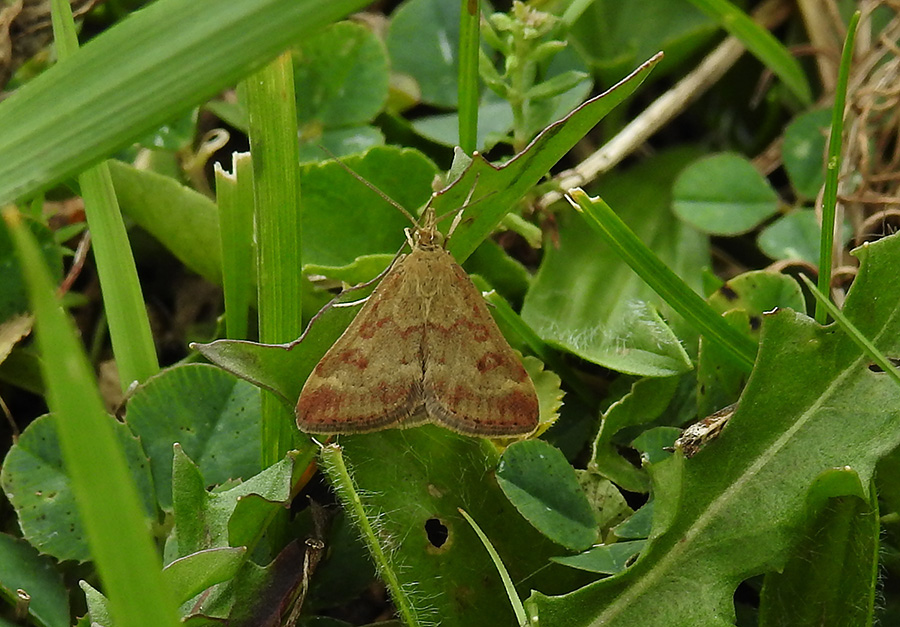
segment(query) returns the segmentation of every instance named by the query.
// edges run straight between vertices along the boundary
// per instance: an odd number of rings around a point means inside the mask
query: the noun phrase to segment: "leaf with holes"
[[[757,363],[735,413],[720,435],[688,460],[678,453],[650,467],[654,493],[654,520],[648,544],[635,564],[620,574],[556,598],[536,593],[526,602],[543,627],[583,627],[601,624],[613,626],[646,625],[648,615],[658,624],[685,625],[725,625],[734,622],[733,594],[738,583],[747,577],[783,568],[791,547],[805,530],[809,518],[807,494],[824,469],[851,466],[864,486],[870,481],[876,461],[900,444],[900,388],[884,373],[871,370],[868,357],[837,326],[821,327],[804,315],[784,308],[765,315]],[[889,357],[900,356],[900,289],[896,281],[896,268],[900,261],[900,237],[892,236],[857,250],[862,268],[845,302],[844,314]]]
[[[584,581],[584,573],[548,562],[549,558],[560,554],[560,549],[524,520],[501,492],[492,474],[499,458],[496,447],[486,440],[464,437],[430,424],[415,428],[339,437],[344,459],[356,485],[366,517],[389,563],[408,599],[424,620],[439,619],[444,627],[483,627],[512,624],[514,615],[508,603],[496,601],[506,597],[501,580],[481,541],[457,511],[460,507],[470,514],[489,538],[518,587],[520,598],[533,589],[565,591]]]

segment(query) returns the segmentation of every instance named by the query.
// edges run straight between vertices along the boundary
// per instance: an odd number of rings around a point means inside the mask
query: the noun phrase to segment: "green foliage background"
[[[827,38],[808,13],[781,14],[777,2],[737,3],[715,0],[564,1],[481,4],[480,49],[472,38],[474,1],[406,0],[367,10],[363,0],[108,1],[88,12],[77,39],[66,2],[53,0],[55,46],[13,68],[0,111],[0,285],[0,392],[22,433],[6,432],[0,479],[0,625],[348,625],[387,620],[406,625],[867,625],[894,621],[900,389],[897,382],[900,240],[888,234],[895,216],[866,198],[894,198],[891,124],[872,112],[892,109],[891,96],[863,88],[884,81],[895,48],[871,44],[900,21],[887,4],[863,15],[857,62],[843,62],[851,76],[842,169],[836,263],[840,321],[822,327],[811,319],[812,295],[792,275],[816,272],[823,240],[820,205],[835,77],[790,50],[812,42],[837,59],[855,2],[827,0],[838,20]],[[540,428],[526,439],[494,441],[458,435],[436,426],[339,436],[327,444],[293,428],[292,410],[307,374],[346,327],[369,286],[335,297],[341,286],[367,283],[384,271],[405,241],[406,218],[332,157],[415,214],[430,198],[438,216],[464,210],[447,247],[485,292],[494,316],[534,381],[541,405]],[[749,51],[687,103],[665,101],[671,86],[709,69],[700,60],[729,36]],[[723,430],[702,435],[695,455],[679,439],[686,427],[734,403]],[[629,123],[663,111],[658,132],[634,140]],[[553,203],[559,182],[574,174],[587,191]],[[588,154],[600,150],[608,165],[585,175]],[[86,215],[64,223],[65,207],[82,201]],[[88,228],[96,256],[73,251]],[[0,21],[23,19],[10,3],[0,5]],[[255,343],[264,337],[303,337],[287,344]]]

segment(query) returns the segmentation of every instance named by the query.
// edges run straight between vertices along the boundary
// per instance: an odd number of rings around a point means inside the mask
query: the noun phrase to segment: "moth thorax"
[[[445,239],[444,235],[433,226],[420,227],[416,229],[414,240],[417,247],[424,249],[439,249],[443,248]]]

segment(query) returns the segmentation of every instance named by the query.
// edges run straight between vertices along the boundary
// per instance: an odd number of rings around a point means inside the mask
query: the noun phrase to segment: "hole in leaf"
[[[879,365],[873,362],[868,364],[868,369],[873,372],[880,373],[884,372],[883,368]],[[896,367],[900,367],[900,358],[889,357],[888,360]]]
[[[425,529],[428,540],[433,547],[440,548],[447,542],[449,535],[449,530],[438,518],[430,518],[425,523]]]
[[[719,288],[719,291],[726,300],[731,301],[737,300],[739,296],[735,290],[726,284]]]

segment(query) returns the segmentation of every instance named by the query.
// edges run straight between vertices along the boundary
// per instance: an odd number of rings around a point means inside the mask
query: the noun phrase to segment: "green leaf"
[[[363,153],[376,146],[381,146],[385,144],[385,139],[381,130],[377,127],[365,125],[346,128],[328,129],[321,129],[310,127],[303,130],[314,132],[309,136],[304,136],[299,146],[299,158],[301,163],[326,160],[330,158],[329,154],[341,157]],[[320,130],[322,134],[315,134]]]
[[[282,507],[290,501],[292,480],[305,469],[311,455],[302,458],[295,452],[289,453],[287,457],[244,481],[210,492],[206,490],[204,480],[198,468],[177,445],[173,459],[173,507],[175,523],[174,544],[170,542],[166,549],[168,561],[209,549],[237,546],[231,532],[236,531],[242,545],[252,552],[253,546],[247,544],[247,540],[258,540],[268,521],[265,516],[258,518],[255,504],[243,512],[242,502],[254,495]],[[248,524],[252,520],[256,525],[256,537],[249,531]]]
[[[513,624],[513,613],[506,601],[501,580],[478,538],[456,509],[461,507],[477,521],[505,564],[522,597],[531,588],[565,590],[573,585],[579,573],[554,565],[546,567],[548,558],[559,553],[559,547],[545,538],[517,513],[498,488],[492,472],[499,458],[495,447],[487,441],[464,437],[431,425],[416,428],[340,437],[343,455],[356,488],[364,516],[377,533],[366,540],[380,544],[403,589],[420,619],[439,619],[444,627],[468,626],[479,627]],[[339,490],[340,499],[347,507],[349,495]]]
[[[294,53],[295,84],[297,92],[297,114],[302,136],[304,127],[310,125],[332,128],[362,125],[370,121],[379,113],[387,100],[388,92],[388,58],[383,45],[372,31],[359,23],[341,22],[330,26],[299,44]]]
[[[112,627],[114,624],[110,615],[109,602],[104,595],[82,579],[79,583],[79,585],[84,593],[91,622],[91,627],[98,625],[102,627]]]
[[[232,339],[247,339],[250,319],[250,306],[254,299],[255,264],[253,240],[253,218],[254,210],[252,161],[249,153],[232,153],[231,173],[226,172],[219,163],[214,164],[215,189],[220,217],[220,237],[221,249],[230,252],[222,257],[222,266],[226,335]]]
[[[587,469],[608,478],[624,489],[634,492],[647,492],[650,486],[649,479],[645,470],[636,466],[618,453],[614,438],[618,432],[626,428],[651,423],[659,417],[668,406],[676,391],[678,382],[677,377],[665,377],[661,378],[645,378],[635,381],[629,393],[611,405],[603,417],[600,428],[592,447],[592,455]]]
[[[171,498],[174,521],[174,528],[166,547],[166,562],[170,561],[206,548],[226,546],[226,543],[212,544],[212,533],[206,533],[207,529],[214,529],[214,521],[208,520],[207,508],[208,504],[205,483],[198,467],[184,452],[179,444],[175,444],[173,448]],[[221,521],[217,527],[224,527]],[[223,535],[219,528],[219,536]]]
[[[673,209],[676,215],[687,223],[704,232],[717,235],[736,235],[750,230],[778,211],[778,196],[765,178],[755,169],[750,161],[740,155],[729,153],[723,153],[705,157],[691,164],[681,172],[673,188]]]
[[[110,160],[108,164],[121,209],[128,217],[153,236],[187,267],[213,283],[221,284],[221,251],[219,237],[219,215],[215,203],[205,196],[167,176],[144,170],[140,170],[118,161]]]
[[[259,393],[255,387],[219,369],[208,365],[195,364],[173,367],[165,370],[138,388],[129,402],[126,421],[133,433],[139,437],[144,450],[149,458],[158,500],[163,508],[171,506],[172,464],[172,445],[179,442],[187,455],[195,459],[201,470],[205,485],[220,484],[230,479],[249,478],[261,470],[259,439]]]
[[[709,41],[716,29],[714,22],[688,3],[650,0],[623,2],[619,0],[593,0],[571,27],[570,39],[587,57],[601,84],[610,84],[625,75],[636,62],[651,56],[660,50],[665,50],[666,56],[660,69],[664,74],[681,65],[685,58]]]
[[[877,584],[880,524],[876,497],[861,485],[857,473],[849,468],[827,470],[817,480],[809,493],[813,511],[804,537],[793,551],[783,571],[766,575],[761,594],[760,623],[775,626],[813,627],[826,620],[835,624],[856,625],[872,625]]]
[[[410,226],[409,221],[394,207],[335,162],[304,165],[301,169],[301,187],[303,191],[303,231],[306,236],[303,251],[303,265],[342,266],[352,263],[359,256],[377,253],[396,253],[405,242],[403,229]],[[427,201],[431,192],[431,183],[437,170],[429,159],[416,150],[391,147],[377,147],[358,157],[349,157],[342,160],[346,166],[412,213]]]
[[[300,198],[298,133],[293,64],[289,54],[284,53],[239,85],[239,94],[247,103],[253,174],[254,228],[258,277],[256,307],[260,341],[272,343],[290,341],[303,329],[302,303],[305,283],[301,274],[302,216]],[[260,399],[262,463],[265,467],[275,463],[291,448],[294,433],[289,414],[272,395],[262,394]]]
[[[476,146],[483,150],[491,147],[505,137],[512,128],[513,122],[513,112],[508,102],[491,92],[486,92],[479,103],[478,110],[478,122],[476,132]],[[459,142],[458,114],[454,112],[426,116],[413,120],[411,126],[415,132],[432,141],[449,146],[456,146]]]
[[[523,319],[548,343],[561,347],[585,359],[617,371],[649,376],[667,376],[690,370],[690,361],[679,340],[654,310],[661,300],[622,261],[615,251],[606,247],[578,216],[565,213],[558,218],[558,245],[547,246],[541,266],[527,295],[522,310]],[[704,262],[703,241],[691,229],[680,224],[668,210],[667,201],[671,182],[686,157],[686,152],[676,151],[658,157],[626,173],[608,178],[604,186],[604,197],[617,204],[620,217],[666,262],[684,270],[689,281],[699,285],[698,271]]]
[[[408,74],[418,82],[422,102],[437,106],[451,108],[457,105],[458,44],[459,40],[459,3],[440,0],[406,0],[392,15],[386,41],[393,71]]]
[[[378,253],[380,254],[362,255],[358,257],[351,263],[344,266],[309,264],[304,267],[304,272],[313,282],[324,276],[349,287],[344,289],[365,290],[361,286],[384,272],[396,257],[396,253]]]
[[[853,63],[854,43],[862,11],[857,10],[851,16],[845,36],[834,94],[831,128],[829,134],[825,173],[825,182],[822,195],[821,212],[820,255],[818,265],[817,289],[823,293],[828,292],[831,286],[832,268],[834,262],[833,245],[834,247],[838,184],[841,168],[845,107],[849,77]],[[817,298],[815,308],[815,320],[824,325],[828,319],[825,303]]]
[[[0,475],[0,484],[17,513],[20,527],[25,538],[40,551],[62,560],[85,561],[91,559],[83,522],[79,515],[72,486],[71,471],[64,466],[57,432],[59,420],[55,415],[47,414],[30,423],[6,456]],[[153,483],[147,463],[147,458],[138,441],[122,423],[107,417],[124,452],[133,479],[143,500],[143,514],[147,520],[154,519],[156,510]]]
[[[641,453],[641,457],[642,463],[652,464],[667,458],[671,453],[672,447],[683,431],[680,428],[668,426],[661,426],[648,429],[632,441],[632,446]]]
[[[474,520],[460,507],[459,512],[470,525],[483,544],[502,579],[506,594],[515,613],[516,621],[518,625],[526,625],[528,621],[524,608],[508,572],[499,556],[490,541]]]
[[[458,41],[458,63],[459,71],[458,78],[459,146],[464,153],[471,154],[479,147],[476,143],[477,111],[480,90],[479,71],[480,58],[483,53],[481,48],[480,37],[481,7],[480,0],[460,5],[460,33]]]
[[[577,555],[551,558],[554,562],[575,568],[601,574],[615,574],[623,571],[634,556],[641,552],[646,544],[646,540],[636,540],[597,546]]]
[[[602,535],[606,535],[609,530],[629,517],[633,512],[620,491],[614,483],[588,471],[576,469],[576,475],[583,491],[594,512],[596,524]]]
[[[654,503],[651,499],[639,509],[635,511],[633,515],[613,529],[614,534],[617,538],[624,539],[646,539],[650,534],[653,520],[654,508]]]
[[[699,333],[714,341],[725,350],[734,364],[748,371],[752,368],[757,350],[757,345],[735,331],[714,312],[705,303],[696,293],[661,260],[657,254],[636,236],[606,202],[599,198],[591,199],[578,187],[569,192],[569,200],[586,218],[588,225],[600,236],[604,243],[615,251],[641,278],[651,288],[678,314]]]
[[[752,271],[737,276],[727,282],[709,297],[708,302],[715,311],[721,314],[743,334],[757,341],[764,313],[777,308],[789,308],[800,312],[805,311],[805,304],[799,284],[790,276],[768,271]],[[704,417],[737,401],[747,381],[747,373],[731,364],[721,349],[703,338],[697,368],[697,404],[699,417]]]
[[[527,440],[510,445],[504,452],[496,472],[498,484],[515,507],[536,529],[555,542],[571,550],[579,551],[587,548],[597,540],[597,527],[593,512],[571,466],[559,449],[541,440]]]
[[[648,614],[667,624],[723,624],[734,621],[733,596],[737,582],[754,575],[783,568],[791,547],[807,528],[806,498],[823,469],[848,466],[859,474],[861,485],[868,485],[876,460],[900,444],[900,424],[894,409],[900,401],[900,391],[890,376],[869,369],[870,358],[844,333],[817,325],[807,317],[786,308],[765,316],[758,361],[735,414],[719,436],[688,460],[678,454],[650,467],[654,482],[654,522],[650,542],[635,564],[622,574],[559,597],[534,594],[527,604],[544,626],[645,625]],[[900,258],[900,238],[892,236],[860,249],[861,270],[845,301],[844,314],[888,356],[900,355],[900,295],[894,273]]]
[[[819,109],[802,113],[794,118],[785,130],[781,153],[786,171],[793,187],[799,196],[809,199],[815,199],[824,184],[826,136],[831,122],[831,109]]]
[[[0,534],[0,595],[14,605],[18,590],[24,590],[29,596],[28,615],[43,627],[67,627],[70,623],[68,596],[61,574],[57,571],[55,562],[46,556],[39,554],[38,550],[23,540],[6,534]]]
[[[818,263],[819,256],[821,227],[814,208],[795,210],[780,218],[763,229],[757,238],[757,242],[761,250],[770,257],[777,260],[792,259],[806,261],[812,264]],[[842,244],[847,245],[853,235],[852,225],[845,221],[841,234]]]
[[[16,91],[0,105],[0,201],[0,205],[35,192],[76,173],[209,98],[261,66],[291,43],[314,33],[332,21],[366,5],[364,0],[233,0],[224,5],[184,0],[164,0],[152,3],[90,41],[63,63],[58,63]]]
[[[244,561],[246,551],[244,547],[233,548],[229,547],[204,550],[173,561],[163,569],[164,579],[171,590],[177,595],[179,603],[184,603],[204,590],[216,584],[232,579]]]
[[[124,394],[135,383],[141,383],[159,371],[159,364],[143,294],[125,225],[107,163],[103,162],[81,172],[78,181],[84,202],[86,220],[91,234],[93,251],[111,343],[115,357],[121,390]]]

